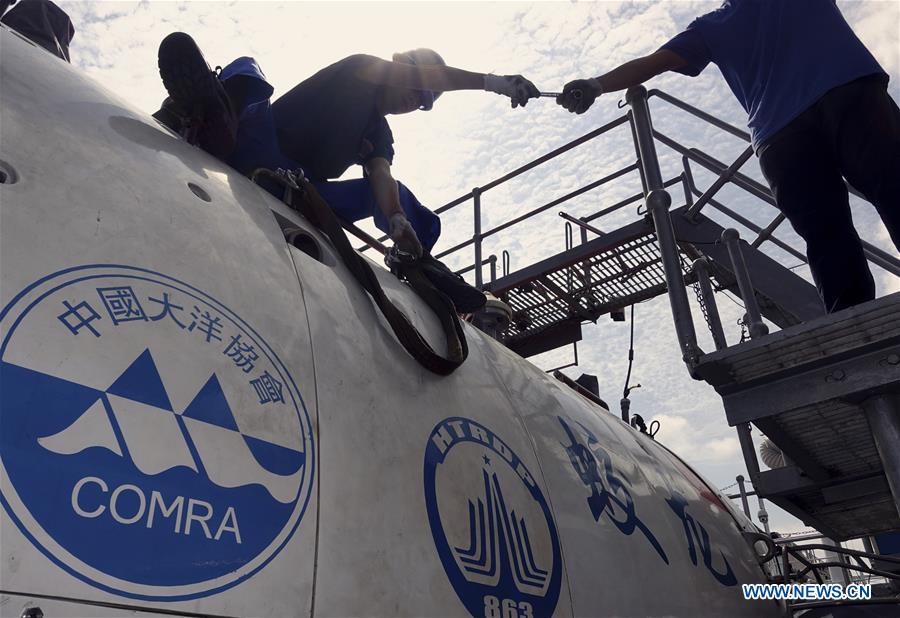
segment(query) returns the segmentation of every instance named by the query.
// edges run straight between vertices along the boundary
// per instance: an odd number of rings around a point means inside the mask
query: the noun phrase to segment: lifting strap
[[[262,170],[254,171],[252,179],[262,174],[284,185],[287,189],[285,202],[304,216],[328,236],[332,244],[354,277],[370,295],[390,325],[396,337],[407,351],[417,362],[430,371],[439,375],[449,375],[467,359],[468,349],[462,325],[451,300],[433,286],[423,273],[416,261],[397,263],[396,268],[414,290],[428,305],[440,320],[447,341],[447,357],[442,356],[435,351],[408,319],[385,294],[369,262],[352,247],[340,222],[334,212],[308,180],[291,172]]]

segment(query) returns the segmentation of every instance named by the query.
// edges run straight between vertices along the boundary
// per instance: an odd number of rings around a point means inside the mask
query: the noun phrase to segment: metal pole
[[[474,261],[476,265],[475,274],[475,287],[479,289],[483,288],[482,270],[481,266],[482,258],[481,214],[481,203],[480,198],[482,190],[479,188],[472,189],[473,201],[474,227],[473,242],[474,240]]]
[[[606,235],[606,233],[584,221],[571,216],[564,212],[558,212],[559,216],[566,220],[567,220],[567,227],[569,222],[574,223],[579,226],[582,230],[589,230],[601,237]],[[618,248],[613,248],[612,250],[621,269],[623,275],[629,274],[633,270],[624,260]],[[567,250],[571,248],[571,246],[567,245]],[[589,262],[585,263],[589,265]]]
[[[717,350],[724,349],[727,345],[721,320],[717,307],[709,276],[709,261],[705,258],[699,258],[692,263],[692,270],[697,277],[698,284],[700,288],[701,298],[704,304],[710,330]]]
[[[751,141],[750,135],[745,131],[731,125],[710,114],[680,100],[675,97],[657,89],[652,89],[648,96],[655,96],[685,111],[706,122],[747,142]]]
[[[748,519],[752,519],[748,500],[744,484],[746,479],[741,475],[739,475],[735,478],[738,485],[743,510]]]
[[[900,513],[900,396],[889,394],[881,394],[869,398],[862,404],[878,451],[893,498],[896,510]]]
[[[751,482],[758,491],[757,483],[760,473],[759,461],[756,455],[756,451],[752,440],[750,424],[747,422],[736,425],[736,428],[738,433],[739,441],[750,478]]]
[[[734,175],[753,154],[753,150],[752,146],[748,146],[734,162],[720,174],[716,180],[698,199],[685,213],[685,217],[693,221],[700,211],[706,204]]]
[[[631,107],[636,148],[640,158],[640,167],[647,190],[646,199],[648,210],[652,218],[660,248],[661,256],[675,328],[683,358],[691,372],[696,365],[701,353],[699,348],[682,275],[680,257],[668,211],[672,199],[664,187],[654,142],[646,89],[640,86],[627,90],[626,100]]]
[[[601,237],[606,235],[606,233],[599,229],[580,219],[574,217],[562,211],[557,214],[567,221],[567,227],[569,224],[568,222],[574,223],[584,229],[592,232]],[[569,245],[567,249],[571,248]]]
[[[632,136],[638,167],[639,175],[642,186],[642,191],[645,197],[649,192],[645,170],[642,164],[642,157],[639,145],[639,140],[633,112],[629,112],[627,115]]]
[[[779,213],[758,235],[756,239],[751,244],[752,247],[757,248],[766,240],[771,236],[774,231],[786,218],[783,213]]]
[[[722,234],[722,239],[726,246],[731,259],[734,272],[746,310],[746,320],[751,338],[756,338],[768,334],[768,328],[763,322],[749,273],[741,250],[739,233],[734,228],[728,228]]]
[[[876,551],[873,541],[873,537],[869,536],[863,536],[862,541],[863,545],[866,552],[872,555],[877,555],[881,552]],[[869,561],[871,568],[876,569],[880,566],[876,558],[870,558]],[[880,569],[883,570],[888,570],[886,569]]]
[[[768,514],[764,506],[764,500],[757,495],[759,508],[758,515],[758,519],[763,525],[766,534],[770,534],[770,529],[768,523]]]
[[[848,572],[844,567],[828,567],[829,576],[832,582],[839,583],[845,586],[848,584]],[[843,556],[838,552],[825,550],[826,557],[829,562],[839,562],[843,563]],[[841,543],[836,542],[826,536],[822,541],[824,545],[829,545],[838,548],[842,548]]]

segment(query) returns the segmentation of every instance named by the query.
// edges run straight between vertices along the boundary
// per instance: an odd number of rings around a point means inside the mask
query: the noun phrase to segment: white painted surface
[[[102,427],[104,398],[119,421],[120,443],[102,431],[87,437],[77,423],[48,428],[38,424],[32,452],[44,453],[36,438],[54,435],[53,452],[78,451],[63,457],[86,470],[76,496],[62,469],[50,467],[41,473],[42,494],[61,519],[84,526],[87,551],[77,539],[56,542],[49,520],[28,515],[38,497],[22,495],[5,466],[19,455],[13,447],[3,448],[2,493],[7,502],[0,527],[3,590],[232,616],[309,616],[312,596],[316,533],[315,373],[302,292],[281,232],[269,209],[274,200],[221,163],[187,144],[59,60],[4,30],[0,34],[0,159],[17,169],[18,183],[0,185],[0,306],[13,306],[0,327],[7,344],[2,361],[18,368],[109,393],[92,404],[83,422]],[[210,558],[175,556],[168,550],[188,541],[210,548],[247,547],[257,535],[273,537],[252,560],[217,566],[219,575],[210,580],[183,584],[175,574],[163,585],[139,582],[144,566],[153,566],[157,577],[188,570]],[[147,316],[159,314],[164,291],[184,309],[174,312],[185,328],[166,317],[113,324],[95,287],[133,286]],[[145,350],[154,361],[170,406],[152,405],[112,385]],[[300,494],[310,497],[305,509],[287,510],[285,528],[262,530],[242,510],[252,501],[229,502],[235,491],[254,492],[261,503],[269,501],[265,484],[276,496],[273,506]],[[212,375],[216,375],[235,425],[230,431],[191,417],[187,410]],[[261,472],[247,450],[251,438],[262,449],[286,448],[310,458],[297,479],[288,471]],[[264,369],[274,376],[286,368],[297,387],[290,387],[283,375],[285,404],[261,404],[250,381]],[[123,265],[83,269],[97,279],[50,290],[51,279],[10,302],[33,283],[61,270],[93,264]],[[90,323],[102,336],[94,336],[86,327],[72,335],[57,317],[83,299],[102,317]],[[233,335],[246,344],[252,334],[269,348],[258,346],[254,373],[248,373],[223,351]],[[190,331],[191,313],[217,312],[223,329],[207,342],[199,325]],[[203,452],[189,453],[175,419],[183,414]],[[131,565],[131,575],[116,577],[109,566],[88,557],[95,552]],[[50,414],[59,404],[45,401],[41,392],[28,393],[32,415]],[[178,484],[202,464],[211,481],[198,482],[193,490]],[[105,454],[111,467],[92,469],[87,459]],[[34,306],[16,326],[10,317],[30,303]],[[159,273],[142,282],[127,267]],[[187,183],[199,185],[212,200],[197,198]],[[309,421],[299,422],[292,399],[308,414]],[[217,408],[213,397],[203,402],[204,414]],[[73,511],[73,498],[84,513],[99,513],[90,519]],[[120,467],[129,460],[137,464],[142,474]],[[130,546],[108,535],[118,533],[135,542]],[[4,435],[12,427],[4,404]],[[157,534],[141,545],[141,532]],[[195,597],[170,602],[156,598]]]
[[[3,590],[233,616],[503,616],[774,616],[773,606],[742,601],[739,586],[723,586],[703,562],[708,548],[711,568],[723,571],[726,558],[738,583],[762,581],[762,574],[740,534],[741,519],[672,455],[467,325],[470,359],[449,378],[431,375],[406,354],[363,291],[334,257],[322,263],[286,245],[270,209],[325,243],[302,219],[222,164],[189,146],[78,74],[74,69],[2,31],[0,159],[16,167],[20,182],[0,187],[0,305],[15,307],[3,322],[4,360],[24,375],[40,372],[106,394],[77,416],[33,438],[38,447],[69,458],[95,452],[124,460],[126,453],[148,478],[189,478],[200,468],[218,492],[255,486],[263,499],[290,503],[298,492],[311,491],[311,499],[292,537],[285,527],[272,543],[287,543],[269,563],[234,565],[249,577],[235,584],[233,574],[220,577],[225,590],[185,600],[154,601],[151,586],[135,584],[80,559],[44,533],[4,467],[1,489],[7,501],[1,526]],[[223,324],[236,315],[280,358],[310,416],[306,427],[261,384],[247,387],[246,357],[227,355],[227,328],[219,342],[168,321],[92,322],[104,336],[69,332],[59,316],[87,295],[84,281],[54,290],[29,285],[63,269],[91,264],[124,264],[173,277],[202,291],[180,317],[222,307]],[[127,552],[101,533],[115,524],[153,529],[164,524],[203,543],[246,542],[260,530],[210,499],[184,491],[174,479],[157,489],[137,487],[112,464],[82,479],[77,491],[49,475],[40,481],[65,518],[77,504],[81,518],[102,523],[93,542],[104,552],[138,564],[163,565],[174,558],[149,545],[143,554]],[[444,346],[437,321],[427,308],[389,273],[377,268],[382,285],[440,352]],[[154,362],[168,402],[136,401],[122,370],[149,357]],[[595,519],[588,499],[593,493],[565,448],[572,445],[561,419],[588,448],[580,462],[598,461],[601,506]],[[668,502],[676,492],[682,494],[697,531],[692,561],[682,520]],[[300,472],[264,468],[268,456],[282,448],[306,460]],[[113,288],[132,284],[128,270],[103,266],[89,271]],[[21,598],[4,597],[2,616],[21,612]],[[624,514],[625,490],[646,533]],[[278,372],[280,365],[260,356],[253,371]],[[158,278],[143,284],[158,301],[164,287]],[[19,457],[15,443],[0,453],[4,466]],[[480,585],[510,592],[463,597]],[[227,401],[233,418],[215,416],[220,396]],[[122,439],[103,422],[106,402]],[[24,303],[34,304],[18,323],[8,319]],[[186,595],[206,594],[206,584],[181,587]],[[186,184],[200,185],[212,201],[199,200]],[[84,615],[125,615],[129,613],[90,609]],[[43,551],[22,530],[39,531]],[[250,333],[233,320],[230,333]],[[39,414],[42,393],[30,393]]]

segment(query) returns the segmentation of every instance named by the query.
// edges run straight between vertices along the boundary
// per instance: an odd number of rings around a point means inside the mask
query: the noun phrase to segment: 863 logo
[[[534,477],[521,460],[500,437],[478,422],[462,417],[449,417],[432,429],[425,452],[424,484],[427,513],[436,548],[448,577],[459,598],[473,616],[487,618],[534,618],[552,616],[558,600],[561,580],[561,559],[559,539],[550,508]]]

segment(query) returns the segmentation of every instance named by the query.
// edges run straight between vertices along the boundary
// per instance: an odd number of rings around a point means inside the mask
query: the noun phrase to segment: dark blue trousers
[[[853,225],[845,179],[875,206],[896,247],[900,252],[900,109],[886,92],[886,77],[874,75],[862,78],[833,89],[763,144],[759,152],[761,168],[774,194],[778,206],[807,245],[807,254],[812,275],[828,313],[874,299],[875,285],[858,235]]]
[[[376,203],[370,182],[367,178],[353,180],[316,182],[314,184],[318,192],[339,216],[350,223],[373,216],[376,227],[387,234],[388,230],[388,221]],[[398,183],[400,202],[401,207],[425,250],[430,252],[441,232],[440,218],[421,204],[412,192],[403,183]]]

